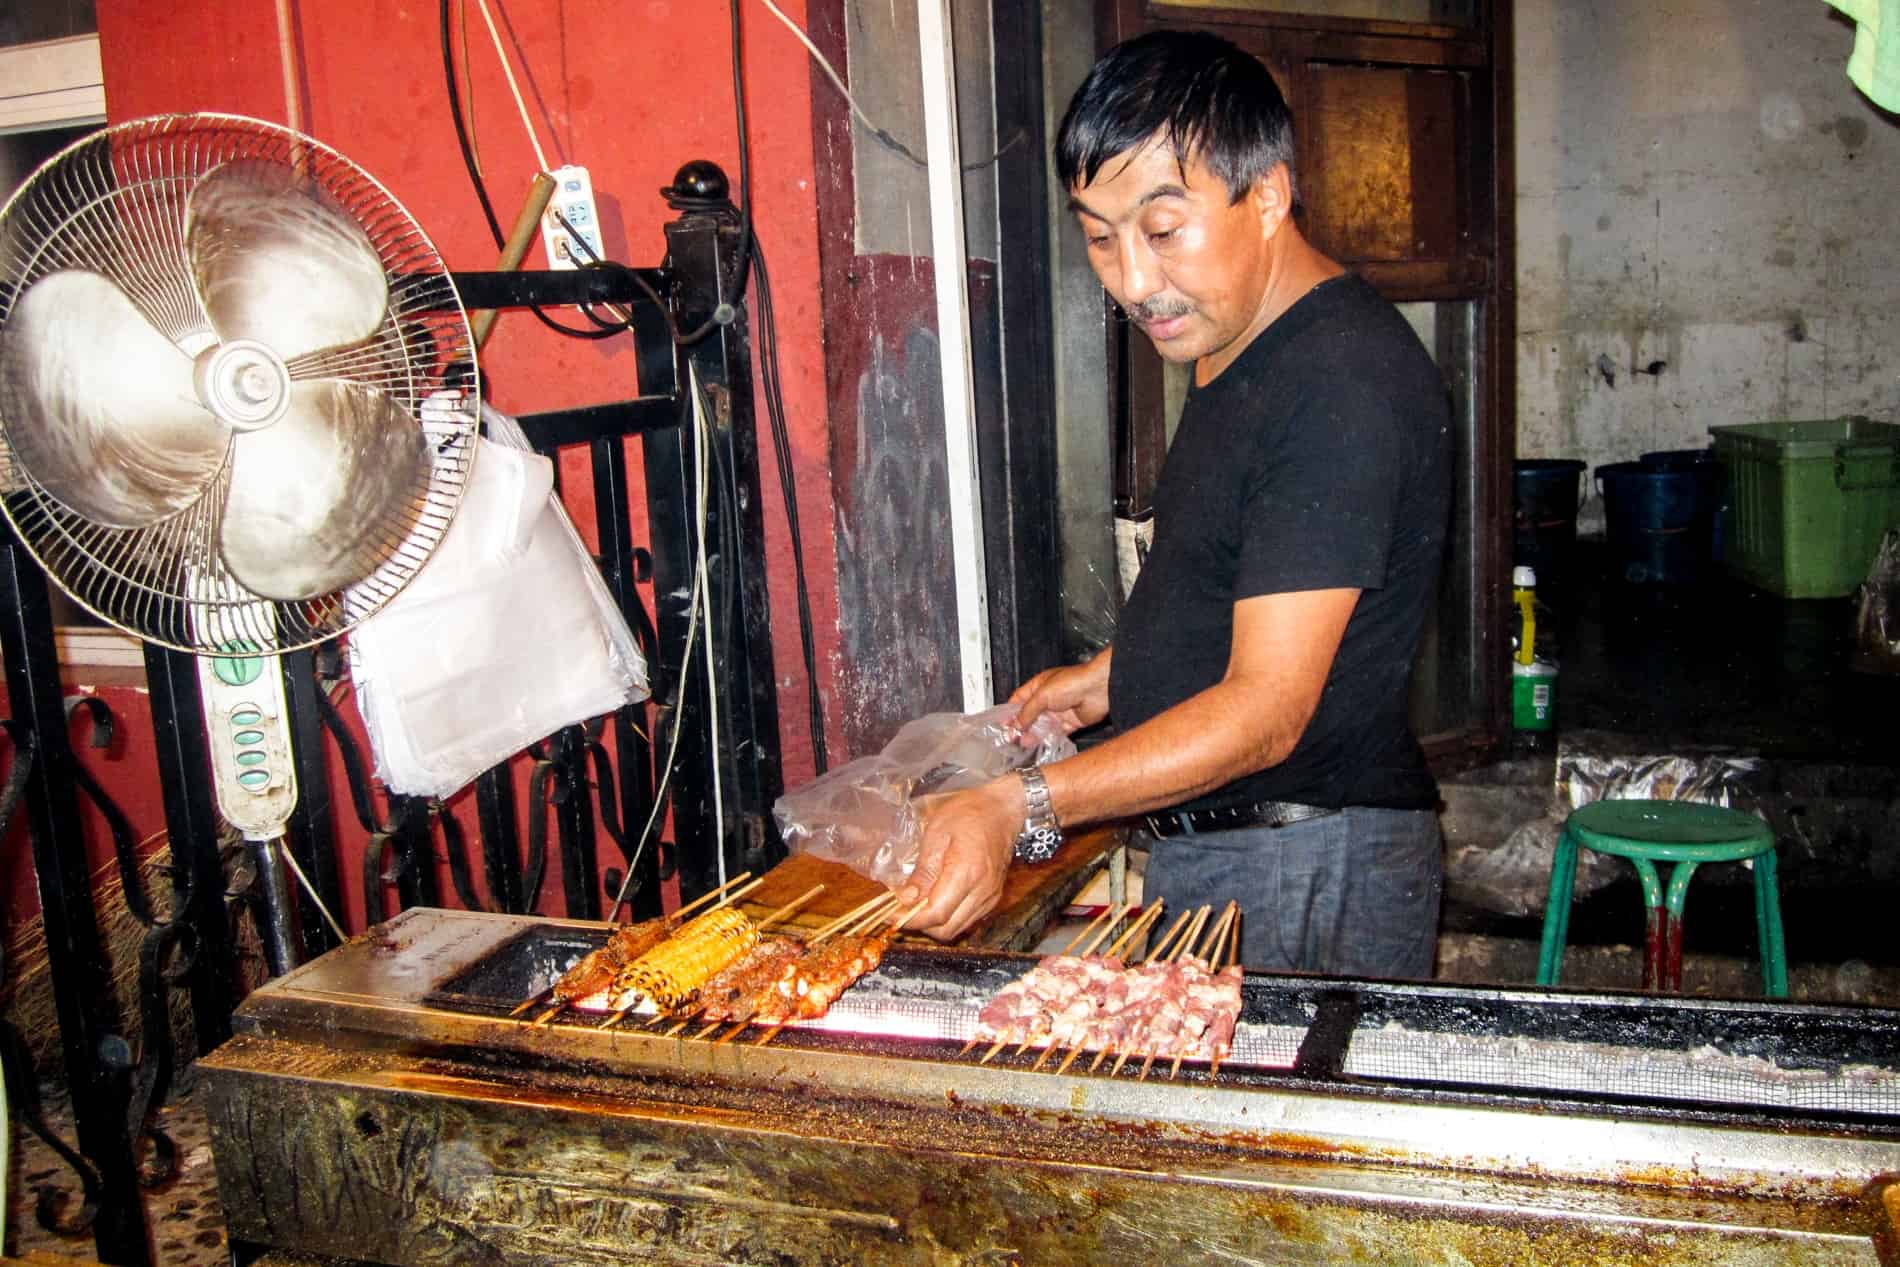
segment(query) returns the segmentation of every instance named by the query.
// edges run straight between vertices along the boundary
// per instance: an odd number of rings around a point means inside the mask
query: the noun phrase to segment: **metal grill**
[[[1482,1089],[1517,1088],[1541,1092],[1682,1102],[1704,1105],[1742,1105],[1813,1112],[1900,1116],[1900,1069],[1869,1064],[1792,1068],[1761,1056],[1726,1052],[1710,1044],[1679,1050],[1500,1035],[1435,1033],[1391,1024],[1356,1029],[1342,1070],[1350,1076],[1396,1082],[1464,1085]]]

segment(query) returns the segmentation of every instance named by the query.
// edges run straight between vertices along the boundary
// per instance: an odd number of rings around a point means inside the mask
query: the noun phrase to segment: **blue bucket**
[[[1611,575],[1633,584],[1683,584],[1699,582],[1709,576],[1715,556],[1715,525],[1723,489],[1723,469],[1700,449],[1647,453],[1641,461],[1606,464],[1595,469],[1596,484],[1603,501],[1611,563]]]
[[[1564,589],[1569,578],[1576,537],[1576,522],[1580,499],[1580,478],[1587,465],[1576,459],[1520,459],[1513,463],[1514,506],[1513,565],[1533,567],[1537,571],[1539,592],[1546,594]]]

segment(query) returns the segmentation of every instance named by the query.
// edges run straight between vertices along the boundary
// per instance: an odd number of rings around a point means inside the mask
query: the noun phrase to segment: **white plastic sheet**
[[[914,798],[976,786],[1015,768],[1063,759],[1077,750],[1047,713],[1027,733],[1036,742],[1025,747],[1012,723],[1017,709],[1007,704],[971,714],[933,713],[906,723],[880,753],[852,761],[779,798],[773,811],[788,849],[837,861],[872,879],[894,888],[904,884],[915,867],[923,835]]]
[[[468,489],[447,534],[420,572],[397,597],[355,629],[350,638],[351,662],[361,709],[382,782],[393,792],[444,798],[511,754],[561,728],[647,697],[647,669],[631,631],[553,490],[553,466],[533,452],[515,420],[483,406],[488,435],[479,444]]]

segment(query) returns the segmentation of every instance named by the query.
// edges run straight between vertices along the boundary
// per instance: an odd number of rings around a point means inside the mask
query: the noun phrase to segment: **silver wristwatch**
[[[1017,859],[1030,863],[1046,862],[1054,856],[1061,843],[1061,827],[1053,811],[1050,791],[1044,775],[1039,766],[1028,766],[1015,771],[1023,785],[1025,808],[1023,829],[1014,842],[1014,854]]]

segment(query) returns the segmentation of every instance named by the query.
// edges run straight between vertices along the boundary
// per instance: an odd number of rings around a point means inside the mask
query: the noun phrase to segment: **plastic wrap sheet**
[[[1046,713],[1027,734],[1035,742],[1026,746],[1011,723],[1017,709],[1006,705],[973,714],[936,713],[908,722],[881,752],[851,761],[776,801],[773,812],[788,848],[839,862],[875,881],[897,888],[914,870],[921,841],[921,825],[914,798],[977,786],[1010,770],[1075,755],[1074,746]]]
[[[1884,535],[1867,579],[1860,589],[1857,616],[1856,643],[1852,666],[1858,672],[1900,674],[1900,528],[1894,528]]]
[[[1556,774],[1557,795],[1563,814],[1602,799],[1641,799],[1693,801],[1733,808],[1755,810],[1753,779],[1761,764],[1757,758],[1712,750],[1694,753],[1633,752],[1628,735],[1589,731],[1566,732],[1558,754]]]

